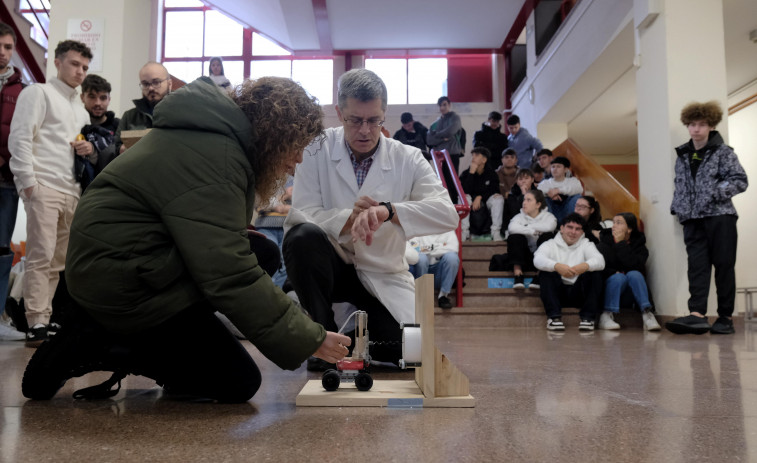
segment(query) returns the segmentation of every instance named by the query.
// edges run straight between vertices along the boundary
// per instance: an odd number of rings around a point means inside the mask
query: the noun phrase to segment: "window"
[[[321,104],[330,105],[333,101],[333,59],[298,58],[289,51],[259,33],[247,28],[220,12],[213,10],[196,0],[164,0],[164,24],[163,63],[172,75],[186,82],[191,81],[202,75],[209,75],[209,60],[217,55],[223,59],[224,74],[234,86],[239,84],[246,78],[254,79],[264,76],[277,76],[291,78],[299,83],[312,95],[318,98]]]
[[[49,32],[49,25],[50,21],[49,12],[51,7],[49,0],[24,0],[19,4],[20,12],[25,19],[31,24],[30,37],[44,48],[48,50],[48,39],[46,34]]]
[[[365,62],[365,68],[374,72],[384,81],[387,87],[389,104],[435,104],[440,96],[447,95],[447,58],[367,58]]]

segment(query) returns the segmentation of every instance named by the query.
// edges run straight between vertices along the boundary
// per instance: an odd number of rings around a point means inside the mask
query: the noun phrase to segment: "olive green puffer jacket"
[[[207,78],[200,78],[166,97],[156,109],[152,131],[98,175],[81,200],[72,223],[65,277],[72,297],[106,328],[117,333],[132,334],[157,325],[192,305],[204,300],[229,318],[264,355],[282,368],[295,369],[320,346],[325,337],[324,327],[311,321],[266,275],[249,249],[246,226],[250,223],[254,206],[254,176],[244,148],[250,144],[251,124],[237,105]]]

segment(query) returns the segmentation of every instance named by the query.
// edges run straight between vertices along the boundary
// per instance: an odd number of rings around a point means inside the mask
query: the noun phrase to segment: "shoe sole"
[[[537,290],[540,289],[540,285],[536,284],[537,285],[531,284],[528,286],[528,290],[529,289]]]
[[[733,328],[731,328],[727,330],[718,330],[712,329],[710,330],[711,334],[726,335],[731,334],[735,334],[735,329]]]
[[[665,326],[668,330],[675,334],[693,334],[700,335],[709,332],[711,329],[710,324],[694,325],[683,324],[671,322],[667,322]]]
[[[525,289],[525,285],[523,284],[517,283],[515,284],[514,284],[512,288],[515,289]]]
[[[42,339],[38,340],[26,340],[25,343],[25,347],[34,348],[38,348],[47,340],[45,339]]]
[[[644,329],[647,331],[659,331],[662,329],[661,326],[657,325],[657,326],[650,327],[646,327],[645,325]]]

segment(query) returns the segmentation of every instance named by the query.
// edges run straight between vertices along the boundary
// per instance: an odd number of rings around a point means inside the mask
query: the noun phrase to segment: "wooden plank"
[[[131,147],[149,132],[152,129],[145,129],[143,130],[125,130],[121,132],[121,139],[123,143],[127,149]]]
[[[416,280],[416,323],[421,324],[421,360],[422,366],[415,371],[415,378],[419,387],[426,397],[435,397],[435,365],[434,352],[435,348],[434,331],[434,326],[433,275],[427,274]]]
[[[435,347],[435,368],[436,372],[435,385],[436,398],[444,397],[463,396],[469,395],[469,380],[461,371],[450,362],[448,358]]]
[[[440,398],[426,398],[414,380],[375,380],[372,389],[368,391],[358,391],[352,383],[343,383],[337,391],[328,392],[323,388],[320,380],[309,380],[296,398],[296,405],[315,407],[323,406],[332,407],[386,407],[409,408],[421,407],[436,408],[470,408],[475,406],[475,399],[471,396]]]

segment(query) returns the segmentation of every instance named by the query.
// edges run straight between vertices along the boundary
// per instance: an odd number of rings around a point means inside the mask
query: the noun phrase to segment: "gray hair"
[[[381,98],[382,104],[382,111],[386,111],[388,98],[386,86],[379,76],[369,70],[360,68],[348,71],[339,78],[338,85],[338,105],[342,109],[346,108],[348,98],[352,98],[361,102],[365,102]]]

